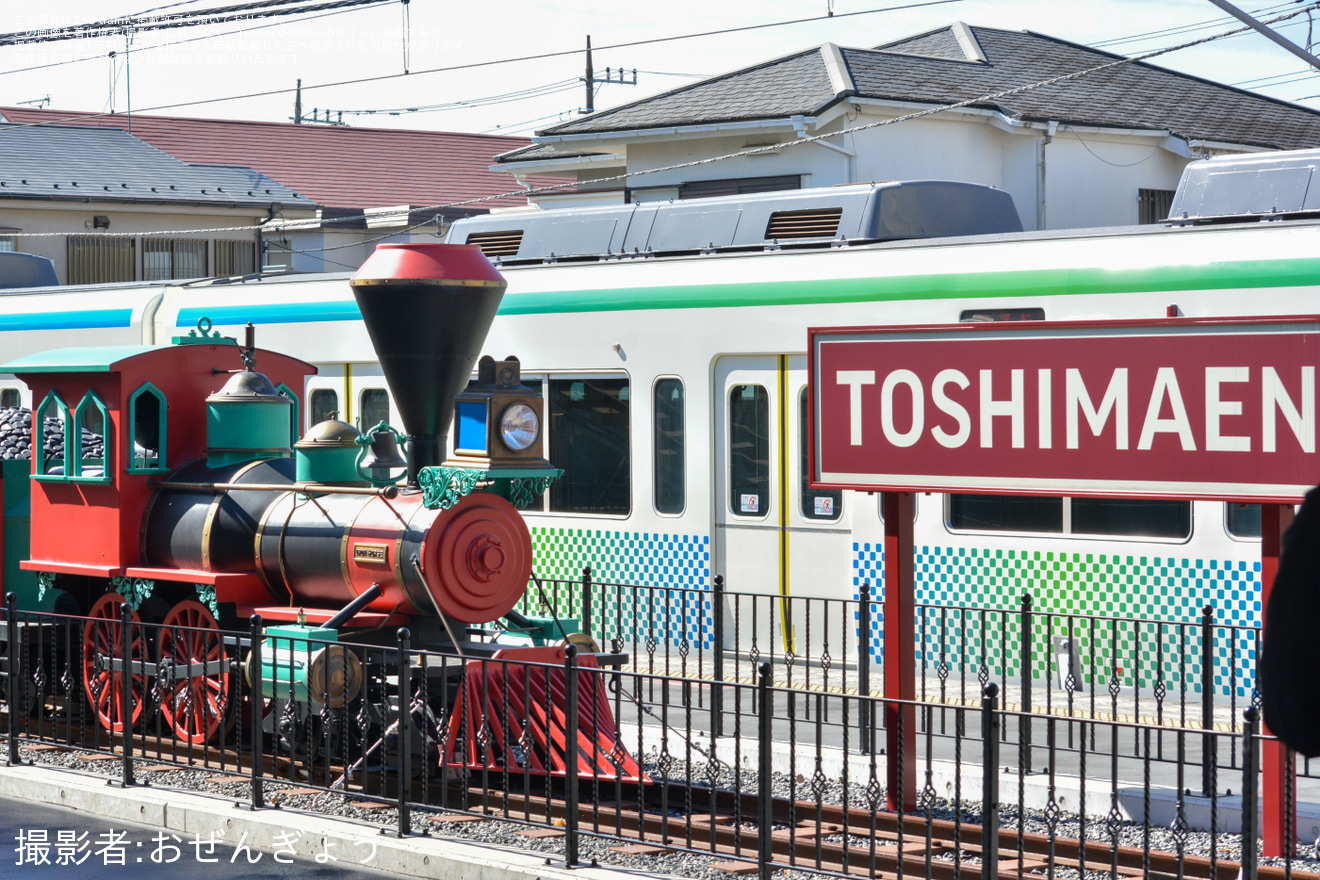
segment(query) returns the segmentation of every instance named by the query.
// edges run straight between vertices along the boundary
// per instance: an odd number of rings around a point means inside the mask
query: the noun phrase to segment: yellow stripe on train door
[[[777,369],[778,395],[778,449],[777,453],[779,496],[779,535],[779,597],[783,646],[786,654],[794,654],[794,635],[790,603],[789,528],[789,460],[788,449],[789,427],[788,376],[788,355],[779,355]]]

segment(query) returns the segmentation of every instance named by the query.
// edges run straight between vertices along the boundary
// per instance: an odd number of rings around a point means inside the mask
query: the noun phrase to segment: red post
[[[1267,741],[1262,744],[1262,757],[1263,855],[1267,857],[1283,857],[1286,849],[1291,852],[1294,846],[1294,840],[1285,841],[1285,825],[1296,830],[1296,797],[1291,807],[1294,814],[1288,818],[1286,812],[1289,806],[1285,801],[1285,791],[1296,791],[1294,777],[1292,786],[1288,785],[1288,775],[1295,773],[1292,763],[1286,759],[1287,748],[1279,741]],[[1282,535],[1294,518],[1294,507],[1290,504],[1261,504],[1261,581],[1262,625],[1278,569]],[[1268,729],[1262,723],[1262,733],[1269,734]]]
[[[909,492],[884,492],[882,501],[885,532],[884,549],[884,694],[887,699],[915,700],[914,581],[914,495]],[[915,811],[917,801],[915,712],[912,707],[885,703],[887,753],[887,792],[888,810],[898,810],[899,768],[901,755],[903,810]],[[903,729],[901,740],[899,735],[900,715]]]

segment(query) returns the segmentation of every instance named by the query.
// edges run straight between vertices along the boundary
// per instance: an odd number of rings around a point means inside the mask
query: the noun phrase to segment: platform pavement
[[[1145,813],[1145,787],[1133,773],[1120,778],[1118,786],[1089,772],[1084,804],[1082,781],[1074,766],[1060,768],[1051,779],[1047,771],[1020,774],[1006,767],[999,775],[999,796],[1002,807],[1015,807],[1020,801],[1025,809],[1043,811],[1049,805],[1052,785],[1059,808],[1069,813],[1083,812],[1101,822],[1115,804],[1124,819],[1140,823]],[[803,740],[793,745],[778,731],[774,734],[772,766],[779,772],[795,772],[809,779],[819,769],[827,780],[840,780],[847,768],[850,788],[864,789],[873,773],[883,787],[888,772],[885,755],[868,755]],[[706,755],[713,755],[725,765],[740,764],[751,778],[759,764],[759,747],[754,728],[739,740],[731,736],[713,738],[704,730],[692,731],[693,778],[700,779]],[[983,766],[966,759],[960,764],[935,758],[930,761],[931,784],[939,797],[953,799],[961,775],[961,796],[964,802],[980,802],[983,778]],[[1297,842],[1314,846],[1320,839],[1320,781],[1298,778]],[[1223,771],[1216,806],[1219,832],[1240,833],[1241,824],[1241,771]],[[1150,822],[1168,828],[1175,822],[1178,806],[1177,787],[1157,780],[1172,775],[1171,765],[1164,765],[1150,789]],[[623,742],[652,756],[664,746],[661,727],[652,721],[639,731],[634,723],[620,724]],[[1184,816],[1191,831],[1209,831],[1212,812],[1211,798],[1189,792],[1184,797]],[[673,733],[668,744],[670,755],[681,759],[687,755],[686,734]],[[915,771],[918,791],[926,783],[926,764],[923,758]],[[1199,779],[1199,768],[1188,768],[1186,784],[1195,787],[1194,772]],[[1007,760],[1017,745],[1005,744],[1001,760]],[[802,785],[799,797],[810,800],[809,783]]]
[[[1120,688],[1116,699],[1103,684],[1094,690],[1080,689],[1073,691],[1070,708],[1067,691],[1057,683],[1034,679],[1030,706],[1035,714],[1065,717],[1071,707],[1072,717],[1124,723],[1137,723],[1202,730],[1200,693],[1188,693],[1185,700],[1172,689],[1160,704],[1149,689],[1138,693],[1129,687]],[[774,687],[794,690],[853,695],[860,694],[856,664],[834,665],[827,669],[816,663],[799,658],[790,666],[782,655],[759,658],[771,662]],[[669,676],[714,682],[714,661],[708,653],[683,657],[659,652],[654,657],[633,653],[634,662],[622,666],[619,671],[645,676]],[[918,677],[914,688],[917,700],[946,705],[980,708],[982,684],[970,670],[964,677],[955,669],[942,684],[937,674],[928,673]],[[1242,731],[1242,713],[1251,703],[1245,696],[1235,702],[1218,695],[1212,703],[1212,728],[1219,732]],[[726,657],[724,680],[727,684],[756,685],[756,662],[743,655],[735,656],[732,652]],[[1000,708],[1015,712],[1025,709],[1020,679],[1015,676],[1006,681],[991,678],[1001,689]],[[878,665],[869,671],[869,691],[872,697],[884,697],[883,671]]]
[[[233,798],[162,788],[139,786],[123,788],[107,783],[105,777],[40,765],[0,766],[0,797],[68,808],[104,818],[154,826],[191,839],[212,835],[230,844],[243,839],[253,849],[272,853],[289,845],[283,842],[296,835],[293,856],[316,868],[315,857],[324,850],[327,839],[345,851],[359,843],[376,845],[369,868],[402,877],[436,878],[459,880],[654,880],[668,876],[620,867],[565,867],[561,858],[548,865],[545,853],[467,842],[436,835],[401,838],[382,833],[377,825],[286,808],[253,811],[236,806]]]

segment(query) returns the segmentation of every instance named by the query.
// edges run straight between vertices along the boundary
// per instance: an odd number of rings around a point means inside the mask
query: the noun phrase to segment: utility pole
[[[583,79],[586,90],[586,104],[581,113],[585,114],[594,113],[594,86],[603,83],[626,85],[637,85],[637,69],[632,69],[631,74],[631,79],[625,79],[626,71],[622,68],[618,68],[618,79],[614,78],[613,68],[606,68],[606,77],[600,78],[595,75],[592,57],[591,39],[589,34],[586,38],[586,58],[585,75]]]
[[[293,122],[296,124],[302,124],[302,108],[301,81],[299,77],[297,80]]]
[[[594,89],[595,81],[592,58],[591,41],[590,35],[586,36],[586,59],[585,76],[584,80],[586,91],[586,107],[585,112],[590,113],[594,112]]]

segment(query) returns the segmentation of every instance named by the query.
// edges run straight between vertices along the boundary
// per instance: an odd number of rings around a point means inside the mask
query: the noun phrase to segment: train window
[[[1250,539],[1259,539],[1261,535],[1261,506],[1257,504],[1226,503],[1226,529],[1229,535],[1235,538]]]
[[[729,475],[731,512],[737,516],[764,517],[768,509],[770,468],[769,455],[769,428],[770,420],[768,394],[764,387],[757,385],[735,385],[729,391],[729,448],[730,454]]]
[[[800,393],[799,443],[800,447],[800,485],[801,513],[806,520],[835,521],[842,516],[842,492],[838,490],[810,490],[809,485],[810,476],[808,450],[808,437],[810,412],[806,387]]]
[[[327,389],[313,389],[310,400],[310,425],[314,425],[336,417],[340,414],[337,390]]]
[[[50,391],[38,408],[34,418],[34,428],[39,426],[40,436],[34,438],[33,450],[36,461],[34,468],[36,475],[63,478],[69,473],[68,460],[69,447],[66,441],[70,413],[67,405],[56,392]]]
[[[110,421],[107,407],[94,391],[87,391],[74,412],[73,429],[67,434],[72,435],[72,452],[69,457],[73,465],[73,476],[82,480],[107,482],[111,479],[107,463],[112,442],[109,431]],[[70,442],[66,434],[66,445]]]
[[[0,407],[19,407],[21,404],[21,398],[19,390],[15,388],[5,388],[0,390]]]
[[[282,383],[276,386],[276,391],[287,398],[292,402],[291,411],[291,442],[297,440],[301,435],[301,425],[300,402],[298,395],[291,390],[286,384]]]
[[[629,416],[630,390],[628,379],[589,378],[585,379],[551,379],[548,384],[548,434],[551,462],[565,473],[550,487],[550,510],[554,512],[625,515],[630,512],[630,459]]]
[[[985,322],[995,322],[1037,320],[1045,320],[1044,308],[1027,308],[1019,307],[1017,308],[980,309],[963,310],[960,314],[959,321],[980,323]]]
[[[948,497],[948,528],[955,530],[1020,532],[1169,539],[1185,539],[1191,535],[1191,505],[1185,501],[1100,498],[1021,497],[1016,496],[952,494]]]
[[[359,420],[360,430],[365,432],[382,422],[389,423],[390,414],[388,393],[385,389],[377,388],[367,388],[362,391],[359,398]]]
[[[685,506],[685,396],[683,382],[675,377],[657,380],[654,390],[654,485],[656,511],[663,514],[681,514]]]
[[[1031,497],[961,494],[950,494],[948,522],[950,528],[959,530],[1063,533],[1063,499],[1054,497]]]
[[[1175,539],[1185,539],[1191,535],[1191,505],[1187,501],[1102,498],[1072,498],[1071,503],[1071,530],[1073,534],[1104,535]]]
[[[146,383],[133,393],[129,402],[129,421],[132,426],[130,472],[160,472],[166,470],[166,404],[164,395],[150,383]]]

